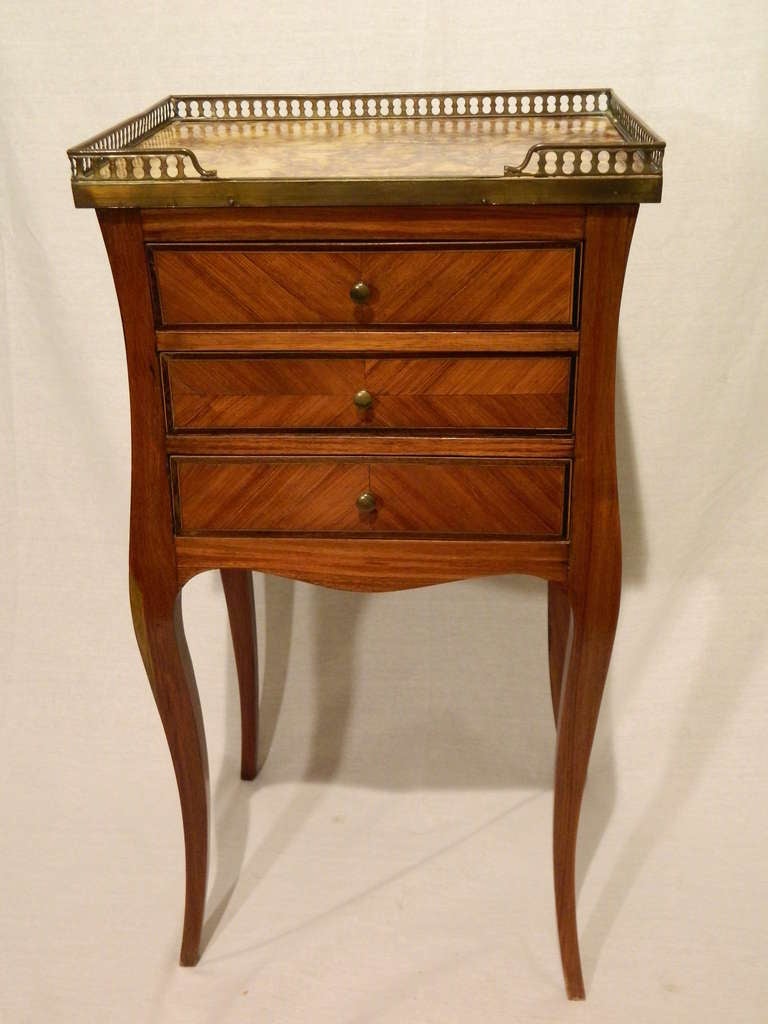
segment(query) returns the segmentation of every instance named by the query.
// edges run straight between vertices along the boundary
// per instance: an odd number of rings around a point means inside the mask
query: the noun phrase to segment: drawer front
[[[177,532],[181,534],[282,533],[374,534],[383,535],[478,535],[556,539],[563,536],[567,503],[568,469],[567,461],[464,460],[458,459],[366,460],[177,458],[172,459]],[[359,508],[358,499],[365,494],[363,505],[373,500],[374,508]]]
[[[486,429],[540,431],[561,431],[569,429],[571,357],[563,356],[328,358],[202,357],[164,356],[169,427],[176,432],[275,429]]]
[[[529,243],[513,247],[354,249],[319,250],[224,248],[155,248],[151,250],[161,322],[166,325],[300,325],[304,324],[349,325],[401,324],[554,325],[573,325],[577,245],[573,244],[539,246]],[[350,291],[361,281],[369,293],[363,301],[354,301]]]

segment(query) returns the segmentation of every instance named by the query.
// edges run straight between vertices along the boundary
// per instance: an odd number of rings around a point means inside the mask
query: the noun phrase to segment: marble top
[[[622,143],[622,136],[607,115],[556,117],[434,117],[373,119],[330,118],[326,119],[258,121],[244,120],[220,121],[174,120],[143,140],[135,148],[145,150],[191,148],[204,168],[217,171],[218,178],[344,178],[465,177],[501,175],[505,165],[520,165],[531,146],[538,143],[586,145]]]

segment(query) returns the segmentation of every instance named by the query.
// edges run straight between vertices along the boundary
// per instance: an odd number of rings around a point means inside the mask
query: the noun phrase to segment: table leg
[[[208,764],[200,703],[183,628],[173,526],[174,518],[170,495],[168,457],[165,448],[165,420],[151,296],[151,284],[139,209],[99,209],[99,220],[111,266],[122,317],[129,373],[132,443],[131,508],[129,564],[131,607],[137,640],[166,735],[174,767],[181,804],[186,860],[186,900],[180,963],[193,966],[199,958],[207,875],[209,820]]]
[[[585,260],[581,310],[582,324],[575,403],[575,447],[572,478],[568,583],[568,600],[573,618],[558,708],[554,804],[554,877],[558,930],[566,991],[570,999],[583,999],[585,995],[577,932],[575,881],[575,859],[578,824],[589,759],[617,624],[621,584],[621,547],[615,445],[615,368],[617,333],[622,284],[638,206],[589,207],[585,217]],[[562,612],[562,595],[557,595],[558,609]]]
[[[180,592],[155,580],[141,584],[131,577],[131,606],[136,637],[165,732],[175,771],[181,806],[186,856],[186,896],[180,963],[186,967],[196,964],[199,958],[207,876],[209,817],[209,791],[207,755],[199,697],[183,628]]]
[[[258,661],[256,623],[251,571],[232,569],[222,569],[220,572],[227,606],[239,685],[241,716],[241,779],[250,780],[255,779],[258,769],[258,720],[259,712],[258,689]]]
[[[590,755],[618,618],[620,594],[620,570],[600,575],[599,558],[596,577],[586,581],[584,586],[570,592],[573,620],[571,644],[560,699],[557,734],[554,804],[554,881],[559,938],[566,991],[570,999],[581,999],[585,997],[577,930],[575,880],[575,856],[580,811]],[[619,550],[610,562],[620,566]],[[618,550],[618,522],[616,522],[616,546]]]
[[[553,709],[556,727],[558,720],[562,683],[571,617],[567,588],[559,583],[550,581],[548,585],[548,639],[550,684]]]

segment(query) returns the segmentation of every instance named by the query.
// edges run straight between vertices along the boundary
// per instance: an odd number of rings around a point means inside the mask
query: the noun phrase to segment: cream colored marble
[[[193,149],[204,168],[217,170],[219,178],[319,178],[456,177],[501,175],[505,165],[521,163],[530,146],[539,143],[584,145],[605,141],[606,145],[623,141],[610,119],[603,115],[567,117],[437,117],[374,119],[335,119],[288,121],[175,121],[149,137],[138,148],[148,149],[182,147]]]

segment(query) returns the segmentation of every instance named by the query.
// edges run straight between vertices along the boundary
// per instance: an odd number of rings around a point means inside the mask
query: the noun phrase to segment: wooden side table
[[[251,780],[257,772],[258,673],[251,569],[356,591],[394,590],[489,574],[526,573],[548,580],[550,685],[557,732],[554,815],[554,868],[558,929],[567,994],[584,998],[575,909],[574,862],[580,803],[619,610],[621,567],[614,434],[615,354],[621,290],[638,202],[660,200],[664,144],[608,89],[525,93],[300,97],[176,96],[69,151],[76,205],[96,207],[115,281],[125,334],[131,401],[132,461],[130,596],[136,635],[171,750],[181,800],[186,852],[186,897],[181,964],[199,960],[208,856],[208,766],[199,700],[182,627],[180,593],[183,583],[205,569],[221,570],[236,656],[242,711],[242,777]]]

